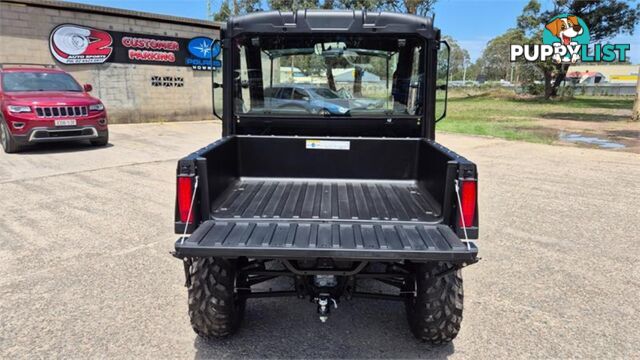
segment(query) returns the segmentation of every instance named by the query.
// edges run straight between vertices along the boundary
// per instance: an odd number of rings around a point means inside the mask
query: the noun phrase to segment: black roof
[[[427,38],[434,38],[439,37],[439,30],[433,28],[432,19],[413,15],[388,12],[378,12],[359,10],[299,10],[295,12],[270,11],[266,12],[258,12],[230,18],[227,27],[228,36],[232,37],[244,33],[302,33],[306,34],[312,33],[397,34],[417,34]]]

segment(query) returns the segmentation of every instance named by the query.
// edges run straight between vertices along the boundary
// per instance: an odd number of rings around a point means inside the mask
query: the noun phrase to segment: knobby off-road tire
[[[411,330],[415,337],[430,344],[438,345],[450,342],[457,336],[461,326],[463,311],[463,282],[460,270],[451,272],[435,280],[434,276],[452,268],[451,263],[440,263],[415,264],[415,281],[411,281],[407,290],[411,291],[416,290],[416,296],[409,296],[405,304],[408,320]]]
[[[236,263],[228,260],[208,257],[194,260],[190,268],[190,276],[191,284],[188,288],[189,314],[192,327],[199,336],[209,340],[226,337],[236,332],[240,325],[245,310],[246,297],[242,296],[234,291],[236,286],[241,287],[236,282]]]

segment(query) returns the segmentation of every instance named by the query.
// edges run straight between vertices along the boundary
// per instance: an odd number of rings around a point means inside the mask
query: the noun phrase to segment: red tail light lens
[[[461,195],[462,217],[460,217],[459,222],[459,227],[472,227],[475,216],[476,209],[477,189],[477,183],[475,180],[471,181],[467,180],[468,181],[462,181],[461,186]]]
[[[189,211],[191,207],[192,198],[193,192],[193,179],[190,177],[179,177],[177,182],[178,186],[177,192],[178,196],[178,206],[180,217],[181,222],[186,223],[193,223],[193,213],[189,217]]]

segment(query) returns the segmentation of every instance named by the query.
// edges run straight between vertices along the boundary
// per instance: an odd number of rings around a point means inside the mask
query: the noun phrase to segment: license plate
[[[77,124],[75,119],[65,119],[63,120],[55,120],[55,126],[76,126],[76,124]]]

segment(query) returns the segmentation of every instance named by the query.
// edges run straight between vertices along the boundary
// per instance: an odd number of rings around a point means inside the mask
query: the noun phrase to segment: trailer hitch
[[[317,309],[317,313],[319,314],[319,318],[322,323],[325,323],[328,319],[328,315],[330,314],[331,306],[331,302],[336,310],[338,308],[336,300],[326,293],[321,293],[315,300],[318,306]]]

